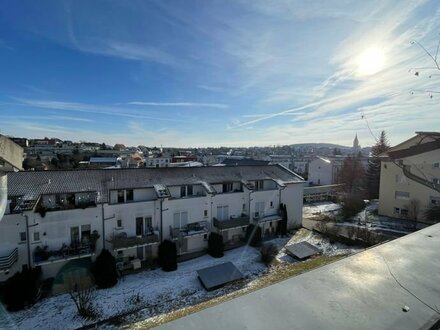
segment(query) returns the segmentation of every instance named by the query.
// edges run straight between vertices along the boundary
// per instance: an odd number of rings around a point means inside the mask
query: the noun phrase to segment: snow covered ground
[[[133,321],[151,317],[200,302],[210,298],[234,291],[244,285],[252,285],[252,281],[267,272],[267,268],[260,261],[260,254],[258,250],[251,247],[246,246],[225,252],[224,258],[216,259],[207,255],[178,264],[177,272],[164,272],[159,269],[141,272],[123,277],[115,287],[109,289],[97,290],[94,301],[100,313],[99,319],[103,320],[135,310],[140,310],[132,316]],[[77,315],[74,305],[68,294],[45,298],[29,309],[10,314],[20,329],[75,329],[92,322],[84,320]],[[245,282],[228,285],[224,288],[211,292],[205,291],[197,278],[196,270],[228,261],[232,261],[245,276]],[[352,247],[349,248],[341,244],[331,244],[319,235],[302,228],[291,237],[278,238],[271,240],[280,250],[277,259],[281,262],[298,262],[286,255],[283,247],[288,243],[307,241],[321,248],[324,254],[329,255],[353,253],[360,250]],[[109,324],[104,328],[112,328]]]

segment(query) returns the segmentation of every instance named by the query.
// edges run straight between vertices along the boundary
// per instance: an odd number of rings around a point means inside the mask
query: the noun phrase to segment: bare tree
[[[95,290],[93,282],[90,276],[84,272],[76,272],[71,272],[64,275],[66,288],[77,309],[79,315],[85,318],[93,319],[97,317],[97,312],[93,302],[95,295]]]
[[[409,203],[404,206],[408,209],[408,218],[414,221],[414,227],[416,230],[417,226],[418,217],[420,210],[420,208],[421,204],[419,199],[413,198],[409,201]]]

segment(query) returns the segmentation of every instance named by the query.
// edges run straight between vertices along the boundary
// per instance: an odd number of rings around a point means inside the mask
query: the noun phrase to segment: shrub
[[[349,218],[355,216],[365,208],[365,204],[364,200],[359,197],[345,197],[342,202],[342,208],[341,212],[344,217],[345,218]]]
[[[245,238],[247,243],[251,246],[255,247],[260,245],[262,240],[262,232],[261,228],[257,225],[250,224],[247,228]]]
[[[117,282],[117,275],[118,277],[116,266],[116,261],[109,251],[104,248],[97,258],[94,264],[93,270],[93,274],[95,278],[96,285],[100,288],[106,288],[113,287]]]
[[[440,222],[440,206],[430,206],[425,212],[424,216],[427,221],[434,223]]]
[[[214,233],[210,233],[208,240],[208,252],[211,256],[215,258],[219,258],[223,257],[224,253],[224,251],[223,236],[217,233],[212,232]]]
[[[88,276],[81,272],[77,273],[73,272],[68,274],[65,274],[64,278],[68,293],[75,305],[77,309],[78,314],[82,317],[89,319],[93,319],[98,318],[99,314],[97,309],[93,302],[95,298],[95,290],[92,279]]]
[[[163,271],[173,271],[177,269],[177,253],[176,244],[169,240],[164,240],[159,246],[158,251],[159,259],[159,263]]]
[[[27,306],[31,305],[37,301],[40,295],[40,280],[41,272],[40,268],[29,269],[22,272],[18,272],[13,276],[7,280],[3,290],[3,297],[8,310],[15,311],[23,309]]]
[[[260,250],[261,255],[261,259],[263,263],[267,266],[270,265],[275,258],[278,253],[278,250],[274,243],[266,243],[265,245],[264,243]]]

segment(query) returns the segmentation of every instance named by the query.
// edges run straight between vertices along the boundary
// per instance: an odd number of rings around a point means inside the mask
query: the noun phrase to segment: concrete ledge
[[[5,172],[12,171],[16,169],[22,169],[23,157],[23,148],[18,145],[6,137],[0,135],[0,171]]]
[[[439,279],[440,269],[440,223],[387,243],[386,243],[333,263],[251,293],[160,326],[161,329],[208,329],[213,330],[238,329],[430,329],[440,318],[440,283]]]

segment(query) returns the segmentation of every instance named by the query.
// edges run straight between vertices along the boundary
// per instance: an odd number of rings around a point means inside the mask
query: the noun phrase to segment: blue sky
[[[381,130],[386,130],[392,143],[398,143],[419,130],[434,131],[440,128],[440,94],[425,91],[440,91],[440,71],[422,69],[417,77],[410,68],[433,66],[432,60],[411,40],[417,40],[435,55],[440,30],[440,3],[436,1],[326,1],[263,0],[259,1],[176,1],[6,1],[0,8],[0,133],[17,136],[38,137],[58,137],[64,139],[155,146],[242,146],[321,142],[351,144],[356,132],[362,146],[371,145]],[[371,133],[362,115],[367,118]]]

